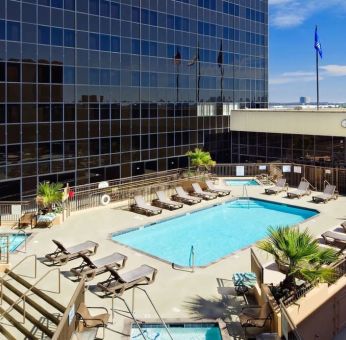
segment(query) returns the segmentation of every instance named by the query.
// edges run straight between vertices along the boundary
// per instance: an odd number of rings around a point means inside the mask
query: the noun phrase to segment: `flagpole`
[[[318,50],[316,50],[316,83],[317,87],[316,85],[317,95],[317,110],[319,110],[319,63],[318,54]]]

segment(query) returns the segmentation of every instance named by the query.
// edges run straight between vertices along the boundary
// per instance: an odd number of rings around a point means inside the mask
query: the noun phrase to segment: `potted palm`
[[[189,160],[189,166],[190,164],[195,167],[196,167],[197,171],[198,172],[203,169],[209,170],[211,166],[215,166],[216,162],[212,159],[210,153],[199,148],[195,148],[194,151],[189,151],[185,154],[188,156]]]
[[[53,210],[53,206],[56,205],[60,205],[62,201],[63,194],[62,190],[63,186],[64,185],[60,183],[56,183],[42,182],[44,183],[40,183],[38,188],[36,200],[37,203],[44,212],[52,212]]]
[[[296,287],[296,279],[300,279],[313,284],[317,282],[326,282],[331,283],[335,278],[335,273],[333,269],[327,266],[338,259],[338,252],[333,249],[320,247],[317,240],[307,230],[301,231],[297,227],[281,226],[277,228],[271,227],[268,228],[268,238],[257,243],[257,247],[273,255],[274,259],[286,276],[281,285],[290,291],[295,291]]]

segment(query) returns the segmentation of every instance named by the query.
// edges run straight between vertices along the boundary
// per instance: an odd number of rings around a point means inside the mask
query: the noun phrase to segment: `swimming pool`
[[[198,324],[166,324],[174,340],[222,340],[221,333],[219,328],[217,324],[205,324],[202,323]],[[141,328],[147,340],[171,340],[167,333],[163,326],[156,324],[144,324]],[[143,339],[142,335],[136,326],[133,326],[131,333],[131,339]]]
[[[205,266],[218,260],[229,254],[248,246],[265,237],[268,226],[293,225],[301,222],[317,214],[316,210],[305,209],[297,207],[255,199],[237,199],[218,205],[162,221],[123,232],[113,234],[111,239],[166,261],[183,266],[188,266],[192,265],[191,247],[193,246],[194,254],[194,265],[199,266]]]
[[[241,186],[245,185],[250,186],[257,186],[261,184],[254,179],[234,179],[230,180],[225,180],[226,185],[233,186]]]
[[[5,251],[6,246],[5,242],[6,242],[5,238],[2,238],[1,236],[9,236],[9,252],[14,252],[23,245],[24,241],[30,236],[29,234],[25,234],[19,233],[21,234],[14,233],[12,234],[0,234],[0,240],[0,244],[1,252]]]

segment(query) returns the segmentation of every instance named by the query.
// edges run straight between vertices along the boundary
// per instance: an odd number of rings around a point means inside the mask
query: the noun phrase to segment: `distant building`
[[[304,105],[310,103],[311,99],[310,101],[310,97],[300,97],[300,100],[299,101],[301,105]]]

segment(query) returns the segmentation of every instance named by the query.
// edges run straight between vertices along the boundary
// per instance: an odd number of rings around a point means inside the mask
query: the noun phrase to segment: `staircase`
[[[60,288],[60,271],[57,267],[49,270],[44,268],[45,273],[39,278],[37,278],[37,270],[36,256],[35,259],[35,275],[30,276],[30,267],[27,263],[25,276],[15,272],[16,266],[11,270],[6,270],[0,280],[0,339],[7,339],[11,340],[28,339],[32,340],[45,339],[63,339],[56,334],[57,327],[61,328],[60,322],[63,318],[64,314],[68,313],[66,299],[70,300],[71,294],[62,294]],[[27,259],[34,256],[28,256],[22,260],[19,264],[23,263]],[[50,275],[50,281],[47,279]],[[75,284],[72,289],[75,290]]]

